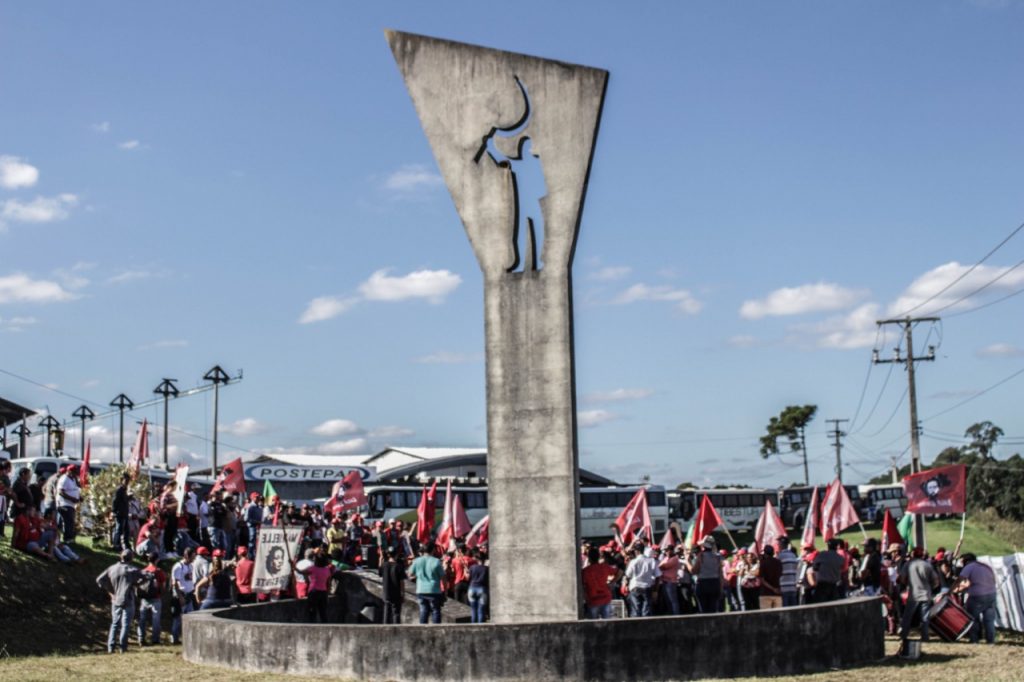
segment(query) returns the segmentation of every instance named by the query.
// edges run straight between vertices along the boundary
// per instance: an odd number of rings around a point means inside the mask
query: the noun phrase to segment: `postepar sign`
[[[351,466],[306,466],[294,465],[272,462],[263,462],[245,466],[245,481],[262,481],[266,480],[275,481],[310,482],[321,481],[333,483],[344,478],[353,471],[358,472],[363,481],[373,480],[377,470],[373,467]]]
[[[252,584],[254,592],[263,593],[273,592],[287,588],[292,572],[289,557],[294,559],[299,551],[304,528],[300,526],[271,526],[263,525],[259,532]]]

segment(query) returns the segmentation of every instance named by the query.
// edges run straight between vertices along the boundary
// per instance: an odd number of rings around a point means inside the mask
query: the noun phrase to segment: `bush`
[[[90,476],[88,488],[85,493],[81,516],[84,522],[88,516],[87,531],[90,536],[109,545],[114,523],[113,522],[112,504],[116,490],[120,485],[122,475],[128,471],[126,466],[118,464],[109,466],[94,476]],[[149,479],[140,475],[129,487],[144,510],[152,499],[152,492]]]

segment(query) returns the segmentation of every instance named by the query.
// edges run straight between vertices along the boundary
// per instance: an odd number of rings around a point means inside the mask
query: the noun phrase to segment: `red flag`
[[[884,546],[883,550],[893,544],[903,544],[903,539],[899,532],[896,522],[887,508],[884,513],[882,528],[882,538]]]
[[[653,533],[645,489],[641,488],[634,495],[613,523],[620,533],[623,545],[628,545],[637,537],[644,534],[649,542],[653,542]]]
[[[214,493],[221,489],[231,492],[239,492],[244,495],[246,491],[245,487],[243,465],[240,457],[235,460],[223,466],[210,493]]]
[[[755,531],[754,542],[757,553],[760,554],[766,546],[773,545],[781,538],[786,536],[785,527],[781,519],[775,510],[770,500],[766,500],[765,507],[758,521]]]
[[[445,503],[443,516],[437,537],[438,544],[442,549],[446,549],[453,538],[452,530],[453,516],[453,497],[450,477],[447,482]]]
[[[332,490],[332,496],[325,506],[326,511],[335,512],[358,508],[367,504],[367,497],[364,490],[362,478],[358,470],[352,470],[343,479],[335,484]]]
[[[965,512],[966,492],[966,465],[960,464],[924,471],[904,477],[902,482],[905,494],[908,500],[907,513],[940,514],[961,513]]]
[[[670,525],[667,529],[659,544],[659,548],[663,551],[670,546],[675,546],[679,541],[676,534],[674,525]]]
[[[828,541],[850,526],[858,524],[860,521],[844,487],[837,477],[827,488],[821,507],[821,527],[823,539]]]
[[[801,543],[802,548],[810,547],[813,548],[815,543],[816,531],[819,521],[818,489],[816,486],[813,490],[810,502],[807,509]]]
[[[486,515],[472,528],[466,538],[466,545],[471,549],[478,546],[487,546],[489,538],[489,515]]]
[[[279,526],[279,516],[281,504],[278,497],[275,501],[274,512],[271,524],[273,526]]]
[[[472,526],[466,513],[462,503],[461,498],[458,493],[454,493],[452,508],[452,534],[453,538],[464,537],[472,530]]]
[[[424,544],[430,541],[430,535],[435,523],[436,507],[435,503],[437,483],[435,479],[429,491],[424,485],[417,511],[416,533],[418,542]]]
[[[725,524],[707,495],[703,495],[693,529],[693,543],[698,544],[707,536],[720,526]]]
[[[88,479],[91,454],[91,439],[87,441],[87,442],[79,475],[79,483],[82,488],[88,487]]]
[[[148,424],[146,419],[144,419],[142,425],[132,449],[127,467],[133,481],[138,476],[140,468],[148,458],[149,451],[148,446]]]

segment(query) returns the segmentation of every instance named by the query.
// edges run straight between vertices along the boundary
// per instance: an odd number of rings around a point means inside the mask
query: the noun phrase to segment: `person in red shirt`
[[[37,510],[33,506],[29,506],[24,512],[15,517],[12,544],[15,549],[32,554],[49,561],[56,561],[54,557],[45,551],[41,543],[42,532]]]
[[[235,566],[235,582],[237,593],[237,601],[241,604],[248,604],[255,603],[256,597],[252,589],[252,581],[254,569],[254,561],[248,557],[247,547],[239,547],[237,551],[238,557]]]
[[[148,564],[142,571],[154,575],[151,580],[143,581],[139,588],[139,609],[137,631],[140,646],[146,646],[146,632],[148,623],[152,625],[151,644],[160,645],[162,604],[163,591],[168,577],[166,573],[158,567],[159,553],[153,552],[147,556]]]
[[[477,562],[468,555],[464,546],[458,546],[455,557],[452,561],[452,565],[454,570],[454,597],[458,601],[468,605],[469,573],[469,568]]]
[[[588,566],[582,570],[582,579],[585,596],[586,612],[586,619],[608,619],[612,617],[612,611],[611,606],[612,596],[609,584],[619,578],[621,572],[607,562],[607,555],[600,553],[597,548],[591,548],[588,554]]]
[[[662,592],[666,600],[671,615],[680,615],[679,575],[680,561],[672,544],[665,549],[665,555],[658,565],[661,572],[659,579],[663,587]]]

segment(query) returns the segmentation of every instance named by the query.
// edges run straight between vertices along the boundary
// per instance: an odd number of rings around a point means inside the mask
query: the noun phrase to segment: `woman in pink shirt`
[[[667,600],[672,615],[680,615],[680,599],[678,583],[678,574],[681,562],[676,554],[674,546],[670,545],[665,549],[665,556],[659,564],[659,568],[661,572],[660,581],[663,585],[662,594]]]
[[[307,568],[302,571],[308,581],[307,604],[307,615],[310,622],[316,622],[318,616],[320,622],[327,623],[327,602],[329,582],[336,571],[326,555],[321,552],[316,554],[312,566]]]

